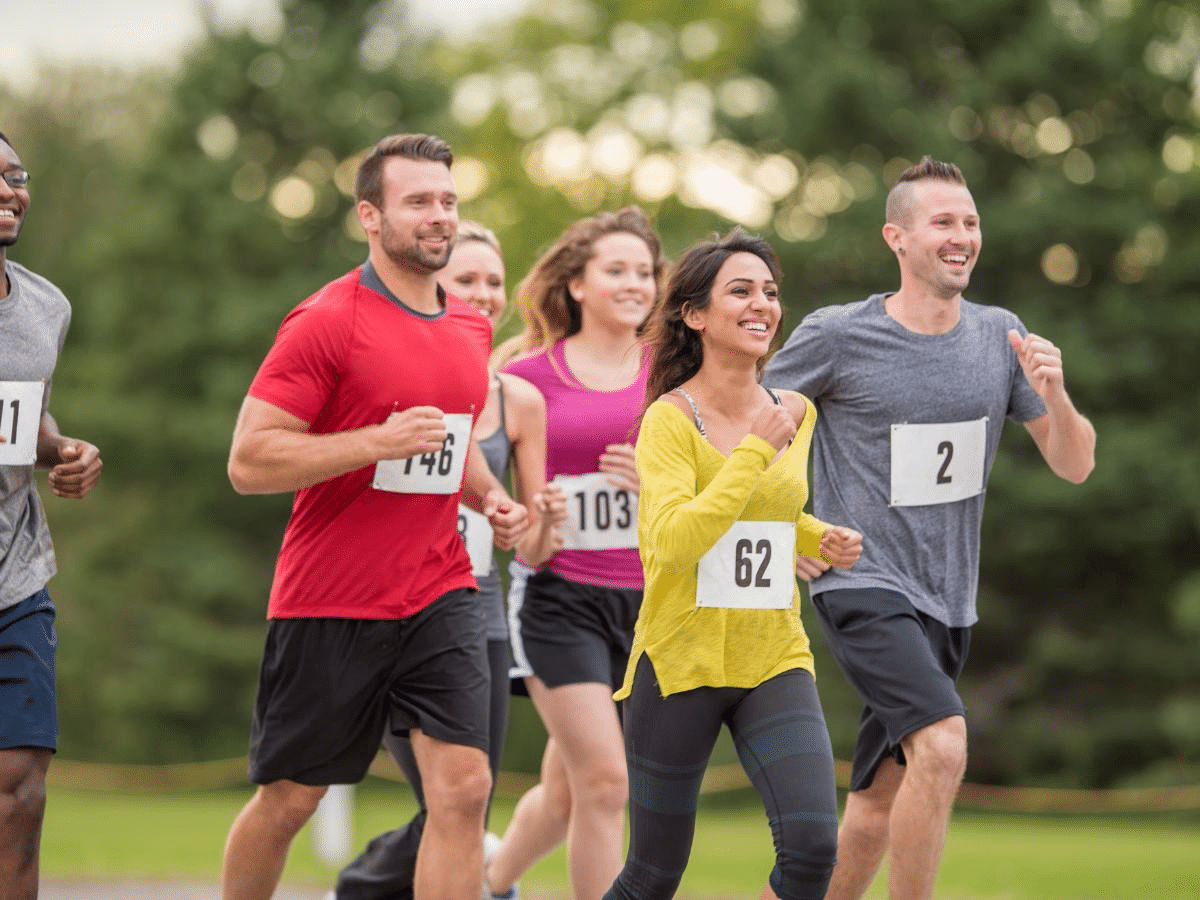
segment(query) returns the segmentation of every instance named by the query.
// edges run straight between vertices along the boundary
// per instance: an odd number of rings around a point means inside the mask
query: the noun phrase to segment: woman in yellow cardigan
[[[624,685],[616,696],[622,700],[630,784],[630,848],[624,868],[606,895],[606,900],[670,898],[677,888],[690,852],[701,780],[722,723],[728,726],[747,774],[764,800],[774,839],[777,857],[764,897],[823,898],[835,860],[837,813],[832,751],[813,677],[812,653],[800,618],[795,569],[797,555],[818,556],[835,567],[850,568],[861,553],[860,533],[824,523],[805,513],[809,448],[816,410],[806,397],[789,391],[770,392],[760,385],[761,371],[780,334],[779,268],[768,243],[736,229],[723,239],[704,242],[690,249],[675,268],[663,300],[648,323],[648,340],[655,352],[635,459],[642,487],[639,514],[639,541],[646,587]]]

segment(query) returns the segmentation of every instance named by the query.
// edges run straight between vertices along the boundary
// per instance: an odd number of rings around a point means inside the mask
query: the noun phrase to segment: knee
[[[837,818],[835,813],[826,821],[810,821],[802,825],[794,824],[783,829],[784,840],[777,853],[776,866],[770,878],[772,888],[781,900],[824,897],[836,862],[838,841]]]
[[[967,754],[967,738],[965,720],[958,715],[929,725],[912,734],[904,743],[905,756],[911,771],[917,771],[922,775],[946,786],[951,790],[955,789],[965,773]]]
[[[482,821],[488,805],[492,786],[492,780],[485,755],[481,754],[475,764],[457,767],[453,777],[437,780],[432,783],[427,781],[425,787],[426,803],[431,816],[444,816],[448,814],[456,818]]]
[[[619,763],[615,760],[607,760],[600,764],[591,767],[585,772],[584,783],[587,798],[579,798],[597,811],[610,814],[623,815],[628,797],[628,778],[623,758]]]
[[[893,796],[889,794],[875,794],[869,789],[861,792],[852,792],[847,798],[842,824],[843,840],[856,846],[877,850],[885,849],[889,841],[890,818]]]
[[[305,785],[293,782],[275,782],[261,787],[256,798],[260,807],[266,812],[273,827],[281,833],[293,836],[307,823],[316,810],[327,789],[323,786]]]
[[[39,834],[46,803],[45,771],[40,766],[32,765],[10,774],[0,788],[0,822],[4,822],[4,831],[11,834],[27,834],[35,836]]]

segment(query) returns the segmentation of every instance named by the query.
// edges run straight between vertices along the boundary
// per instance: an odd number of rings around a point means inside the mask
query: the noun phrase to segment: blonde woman
[[[532,382],[545,397],[547,416],[547,482],[559,483],[566,496],[568,519],[559,527],[565,545],[527,579],[520,608],[512,610],[514,661],[525,667],[527,689],[551,737],[543,763],[543,781],[521,799],[501,846],[488,857],[487,888],[495,896],[513,896],[518,875],[566,836],[569,874],[575,900],[598,900],[621,867],[627,783],[620,724],[612,693],[621,680],[642,595],[642,573],[636,535],[638,484],[633,449],[651,355],[637,334],[654,305],[664,264],[659,240],[644,213],[633,207],[577,220],[540,258],[518,290],[518,307],[526,327],[517,344],[525,354],[502,369]]]

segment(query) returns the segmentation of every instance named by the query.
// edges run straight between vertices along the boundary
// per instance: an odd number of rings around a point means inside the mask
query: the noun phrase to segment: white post
[[[320,860],[330,866],[339,866],[350,859],[353,849],[353,830],[354,784],[336,784],[329,786],[313,817],[315,853]]]

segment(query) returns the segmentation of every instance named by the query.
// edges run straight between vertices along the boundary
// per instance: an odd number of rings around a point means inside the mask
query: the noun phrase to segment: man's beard
[[[447,264],[452,248],[452,242],[448,241],[442,253],[432,253],[422,248],[416,240],[411,243],[403,242],[385,221],[381,224],[380,236],[381,246],[388,257],[395,263],[406,268],[422,270],[430,273],[441,270]]]

